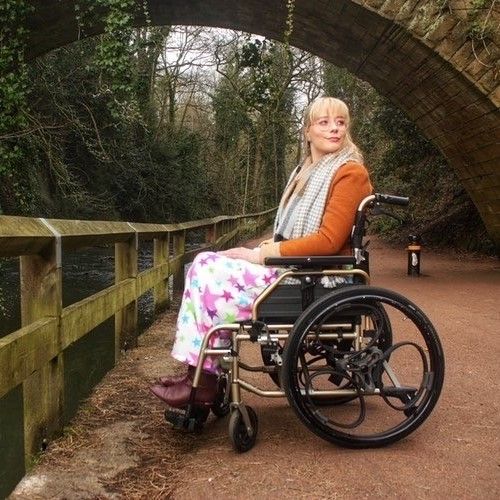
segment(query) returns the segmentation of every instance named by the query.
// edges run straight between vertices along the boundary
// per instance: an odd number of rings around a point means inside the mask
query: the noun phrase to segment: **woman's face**
[[[338,152],[343,147],[347,131],[347,122],[344,116],[324,115],[320,116],[312,121],[306,131],[306,137],[310,144],[312,161],[314,162],[326,154]]]

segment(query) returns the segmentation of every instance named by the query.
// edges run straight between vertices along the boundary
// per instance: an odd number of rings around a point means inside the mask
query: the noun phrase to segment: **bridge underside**
[[[442,152],[452,166],[477,207],[494,242],[500,248],[500,118],[498,110],[500,102],[500,89],[496,82],[496,73],[487,67],[482,67],[472,53],[466,54],[466,43],[454,44],[444,37],[437,50],[428,40],[424,43],[400,23],[395,23],[383,8],[388,1],[315,0],[296,0],[292,44],[347,69],[366,81],[408,114],[421,130]],[[148,0],[151,22],[156,25],[180,24],[213,26],[241,30],[263,35],[270,38],[281,39],[285,28],[286,2],[278,0]],[[31,38],[27,57],[35,57],[52,49],[74,41],[78,38],[78,27],[74,17],[74,1],[56,0],[31,0],[36,8],[30,20]],[[400,0],[401,6],[410,3]],[[426,3],[415,0],[413,4]],[[144,20],[137,19],[138,26]]]

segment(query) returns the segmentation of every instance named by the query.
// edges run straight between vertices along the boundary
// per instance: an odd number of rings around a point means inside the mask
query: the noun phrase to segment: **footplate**
[[[202,430],[203,426],[207,419],[210,411],[209,407],[187,407],[186,409],[168,408],[164,411],[165,420],[172,425],[174,429],[183,430],[189,432],[198,432]]]

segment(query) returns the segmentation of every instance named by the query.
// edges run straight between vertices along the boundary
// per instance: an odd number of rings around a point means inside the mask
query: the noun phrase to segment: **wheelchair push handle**
[[[409,205],[409,198],[407,197],[379,193],[375,193],[368,196],[361,201],[357,211],[351,237],[351,244],[354,250],[355,257],[358,264],[363,260],[362,245],[365,229],[366,213],[367,209],[378,203],[390,204],[394,205],[405,206]]]
[[[407,206],[409,203],[409,198],[407,197],[392,195],[379,193],[375,193],[375,201],[380,202],[378,203],[383,203],[402,206]]]

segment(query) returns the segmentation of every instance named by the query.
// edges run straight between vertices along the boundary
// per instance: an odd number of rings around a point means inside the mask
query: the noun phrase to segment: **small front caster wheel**
[[[234,447],[236,451],[243,452],[249,451],[254,445],[256,441],[258,429],[258,420],[255,412],[250,406],[245,406],[250,420],[251,428],[251,433],[247,427],[241,412],[239,409],[234,410],[231,414],[229,422],[229,435]]]

